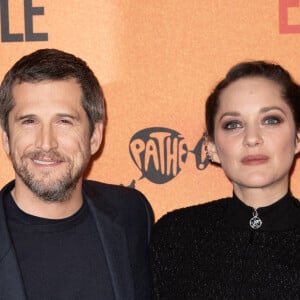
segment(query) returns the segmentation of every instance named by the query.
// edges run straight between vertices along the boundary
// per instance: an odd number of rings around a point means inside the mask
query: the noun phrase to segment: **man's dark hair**
[[[13,65],[11,69],[6,74],[0,86],[0,116],[1,126],[9,136],[8,116],[14,105],[14,101],[12,93],[12,89],[14,85],[24,82],[34,83],[46,80],[65,80],[74,78],[82,88],[82,105],[89,119],[90,133],[92,134],[96,121],[104,121],[105,117],[104,98],[102,89],[96,77],[93,72],[83,60],[71,54],[55,49],[41,49],[23,57]]]

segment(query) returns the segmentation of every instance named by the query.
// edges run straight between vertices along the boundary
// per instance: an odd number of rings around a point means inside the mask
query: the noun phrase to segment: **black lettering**
[[[34,33],[33,30],[33,16],[36,15],[44,15],[44,7],[33,7],[32,4],[32,0],[24,0],[24,8],[25,28],[25,40],[28,41],[47,41],[48,39],[48,34],[46,33]]]
[[[23,40],[23,35],[24,34],[18,33],[11,34],[9,31],[9,13],[8,0],[0,0],[1,20],[1,41],[4,42],[22,42]]]
[[[209,158],[205,150],[206,141],[204,133],[203,135],[198,142],[193,151],[190,152],[194,153],[196,162],[196,166],[198,170],[203,170],[208,166],[209,162]]]

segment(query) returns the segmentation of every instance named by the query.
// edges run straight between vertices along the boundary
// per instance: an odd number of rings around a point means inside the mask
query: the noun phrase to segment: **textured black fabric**
[[[144,196],[136,190],[122,186],[101,183],[95,181],[85,180],[83,183],[83,195],[88,207],[91,217],[91,221],[96,224],[97,235],[103,247],[104,258],[107,263],[115,300],[147,300],[151,298],[150,286],[149,253],[148,249],[153,221],[153,214],[150,205]],[[7,194],[11,192],[15,185],[15,181],[10,181],[0,192],[0,300],[31,300],[26,297],[20,269],[18,265],[16,254],[7,226],[7,220],[4,209],[4,199]],[[104,299],[100,295],[97,299]],[[85,241],[82,241],[81,247]]]
[[[300,299],[300,208],[298,200],[288,194],[282,199],[268,207],[258,209],[258,213],[263,222],[262,228],[255,230],[250,228],[249,221],[252,216],[253,209],[247,206],[235,197],[223,199],[205,204],[177,210],[162,217],[154,227],[151,249],[153,278],[153,289],[154,299],[276,299]]]
[[[102,298],[107,300],[114,299],[113,294],[110,277],[105,259],[102,245],[99,239],[96,227],[90,215],[89,209],[85,202],[79,211],[70,217],[58,220],[45,219],[26,214],[17,207],[9,193],[5,198],[5,209],[10,233],[13,241],[27,296],[31,300],[51,299],[61,300],[74,299],[82,300],[80,299],[92,300]]]

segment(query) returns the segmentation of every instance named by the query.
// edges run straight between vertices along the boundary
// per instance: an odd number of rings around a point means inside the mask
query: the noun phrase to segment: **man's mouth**
[[[56,161],[50,160],[52,161],[46,160],[40,160],[34,159],[33,162],[37,164],[44,165],[52,165],[57,164],[61,161]]]

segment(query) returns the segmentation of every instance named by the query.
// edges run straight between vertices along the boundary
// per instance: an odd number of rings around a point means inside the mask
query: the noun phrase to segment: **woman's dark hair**
[[[222,91],[232,83],[242,78],[257,77],[261,77],[272,81],[279,85],[281,89],[283,98],[289,106],[292,112],[297,130],[300,130],[300,90],[299,86],[292,78],[288,71],[287,71],[279,65],[263,61],[254,61],[250,62],[242,62],[232,67],[226,75],[226,77],[217,84],[213,91],[206,100],[206,107],[205,115],[207,135],[210,140],[214,141],[214,125],[215,117],[218,111],[219,105],[219,99]]]
[[[0,86],[0,119],[2,127],[9,135],[8,116],[14,105],[14,101],[12,93],[12,89],[14,85],[24,82],[38,82],[46,80],[65,80],[73,78],[78,82],[82,90],[82,105],[89,119],[90,133],[92,133],[96,122],[105,119],[104,102],[104,97],[102,89],[95,75],[85,62],[81,59],[71,54],[55,49],[41,49],[23,57],[13,65],[13,66],[6,74]]]

